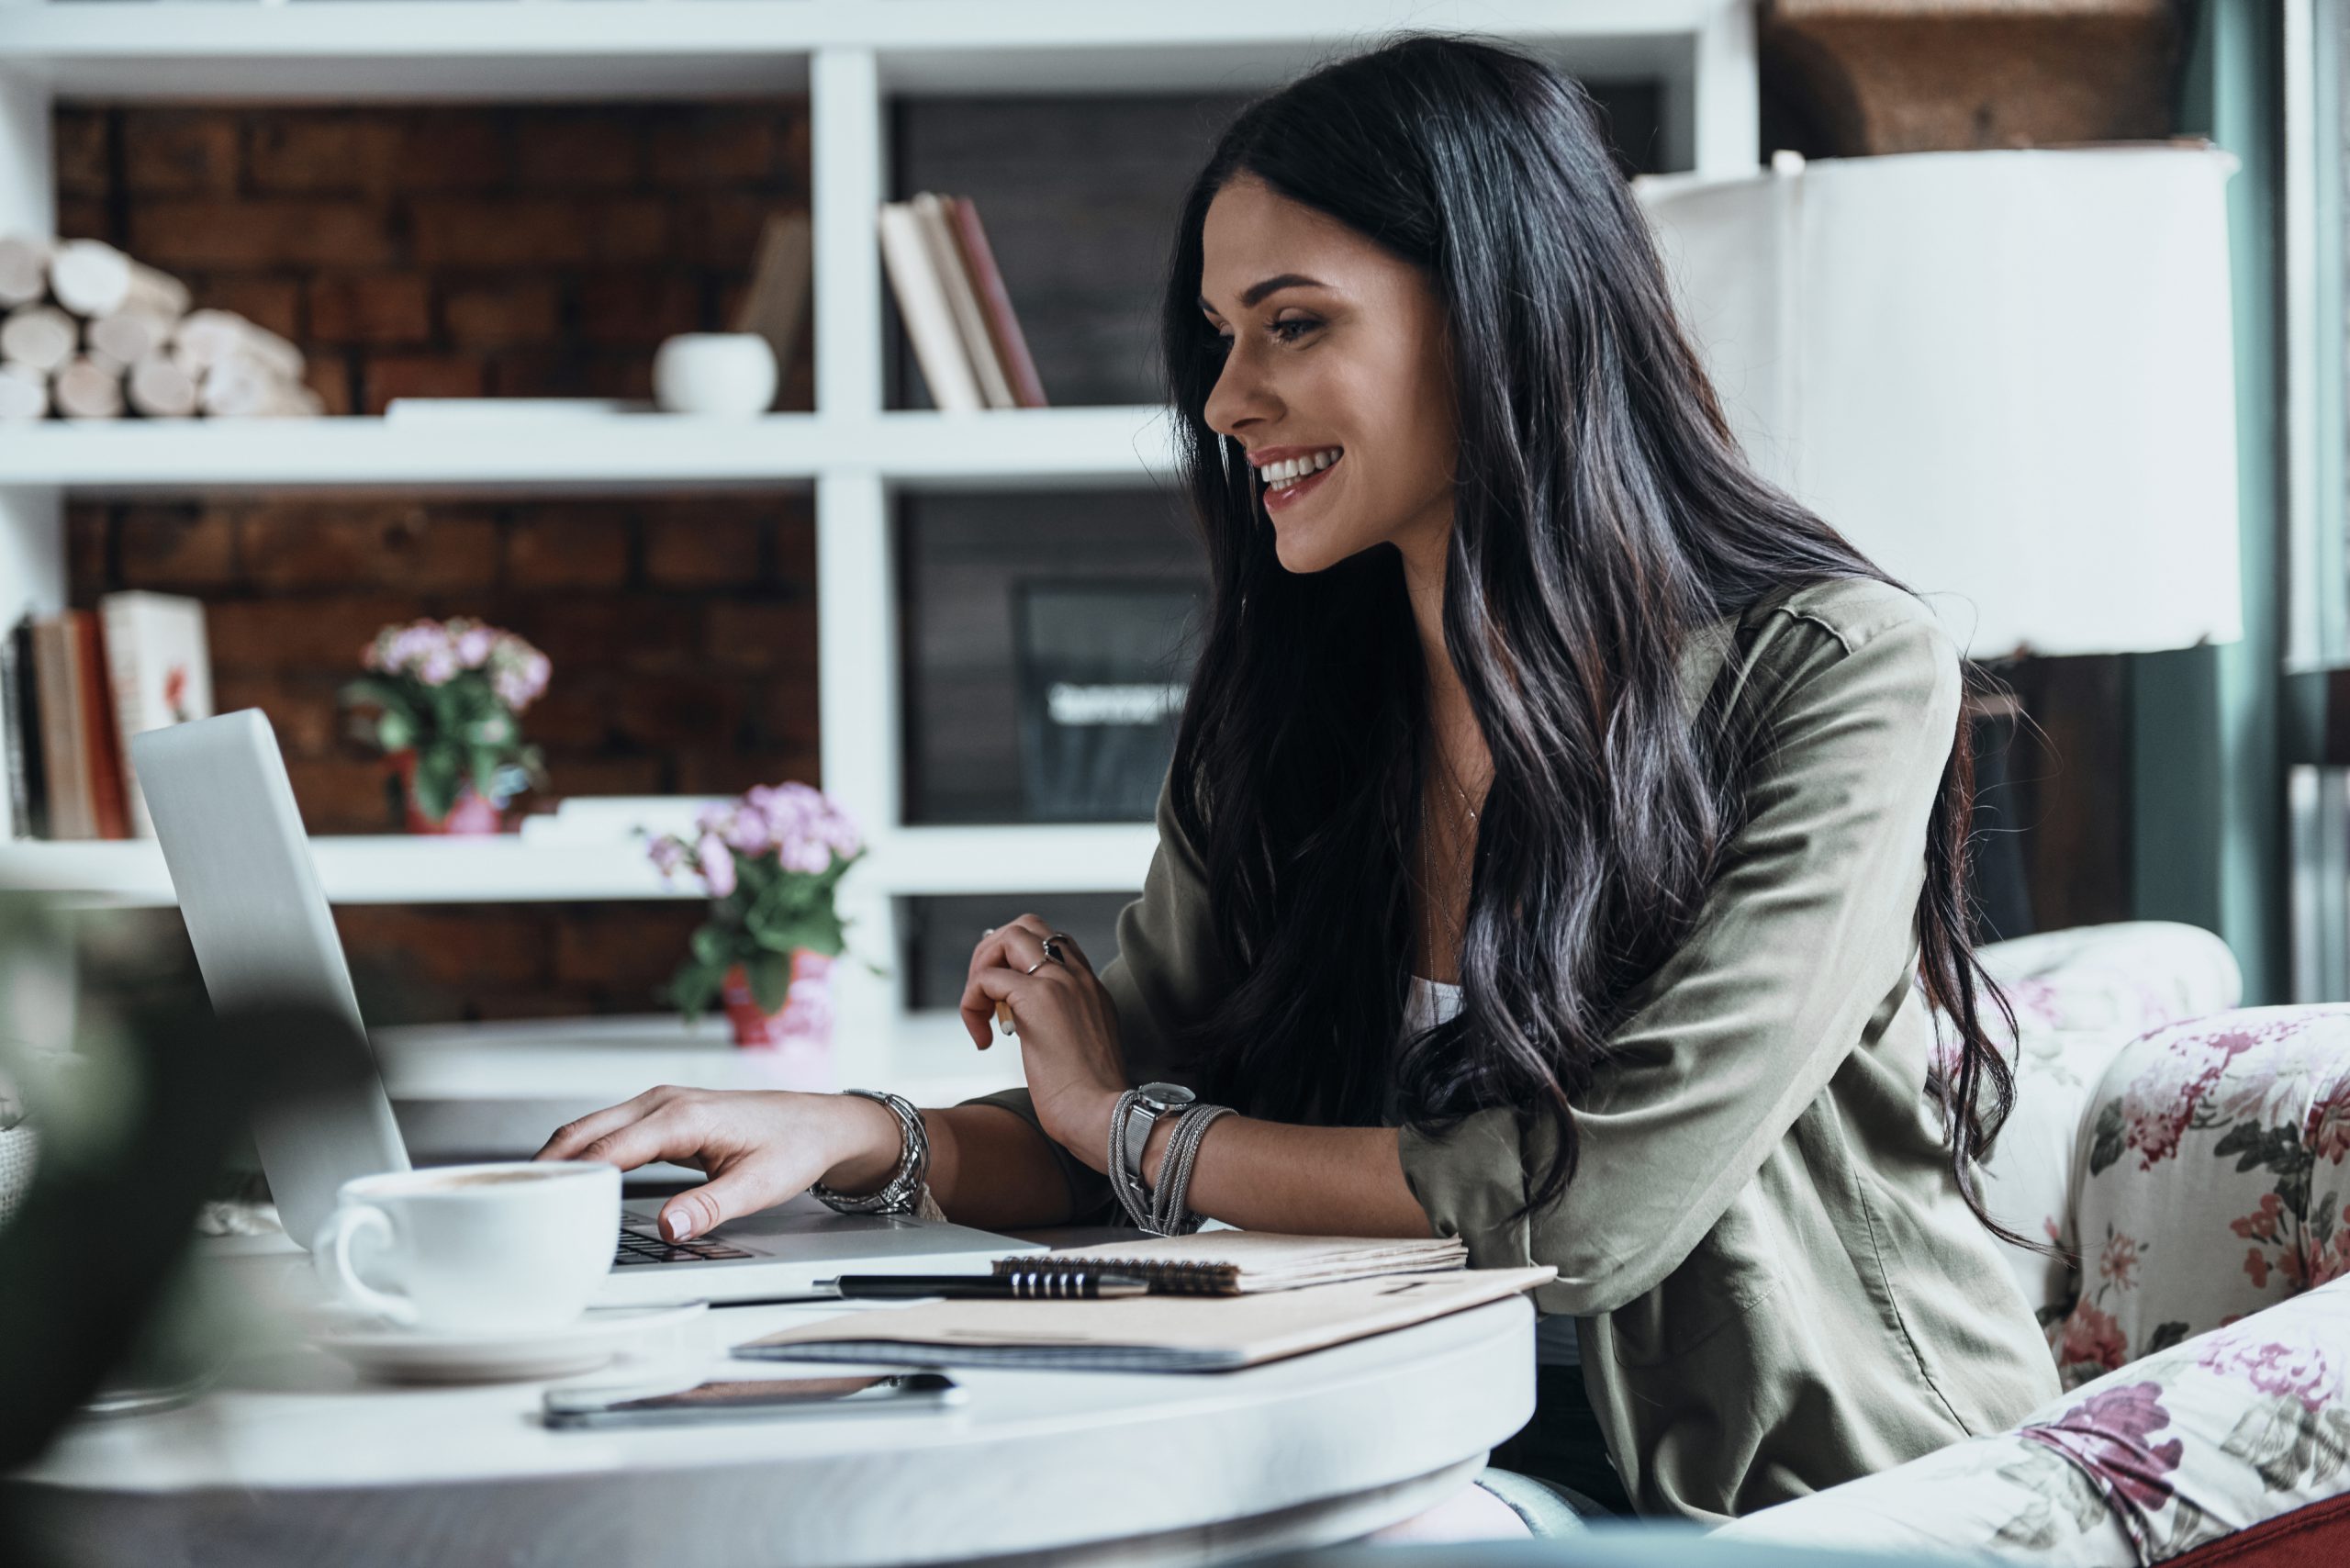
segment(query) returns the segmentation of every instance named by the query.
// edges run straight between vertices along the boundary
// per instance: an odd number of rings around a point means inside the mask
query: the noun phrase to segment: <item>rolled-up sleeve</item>
[[[1955,733],[1963,686],[1954,645],[1922,603],[1887,588],[1856,627],[1780,609],[1753,658],[1755,700],[1769,702],[1767,746],[1749,780],[1748,812],[1688,936],[1637,994],[1635,1010],[1615,1034],[1586,1103],[1574,1108],[1578,1167],[1562,1194],[1530,1213],[1519,1213],[1556,1144],[1548,1123],[1505,1107],[1480,1112],[1441,1133],[1404,1128],[1400,1145],[1405,1177],[1438,1233],[1464,1238],[1475,1267],[1550,1264],[1560,1274],[1538,1297],[1542,1310],[1587,1316],[1611,1312],[1655,1288],[1691,1253],[1906,985],[1915,969],[1915,911],[1923,880],[1925,830]]]
[[[1207,1014],[1229,987],[1226,968],[1208,913],[1203,867],[1173,815],[1168,786],[1163,782],[1156,812],[1158,839],[1140,897],[1125,905],[1117,923],[1118,952],[1098,971],[1118,1016],[1122,1054],[1129,1084],[1165,1080],[1190,1084],[1190,1075],[1178,1059],[1174,1043],[1179,1031]],[[1046,1138],[1069,1190],[1074,1221],[1106,1215],[1113,1199],[1102,1175]],[[1004,1090],[968,1103],[1004,1107],[1044,1133],[1027,1089]]]

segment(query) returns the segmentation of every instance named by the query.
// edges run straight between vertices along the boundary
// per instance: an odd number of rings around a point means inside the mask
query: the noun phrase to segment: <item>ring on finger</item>
[[[1040,958],[1037,962],[1023,971],[1024,975],[1032,975],[1046,962],[1047,958]]]
[[[1066,965],[1066,961],[1059,943],[1066,938],[1066,934],[1056,933],[1042,938],[1041,945],[1046,960]]]

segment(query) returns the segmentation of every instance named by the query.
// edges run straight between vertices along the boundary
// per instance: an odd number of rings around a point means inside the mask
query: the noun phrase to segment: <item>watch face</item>
[[[1180,1108],[1192,1103],[1197,1099],[1193,1092],[1181,1085],[1165,1082],[1153,1082],[1141,1086],[1139,1092],[1145,1101],[1162,1110]]]

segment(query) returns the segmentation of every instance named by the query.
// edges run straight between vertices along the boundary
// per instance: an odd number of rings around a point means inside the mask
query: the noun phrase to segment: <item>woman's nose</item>
[[[1211,429],[1223,435],[1239,437],[1244,428],[1269,419],[1274,411],[1268,386],[1246,347],[1237,344],[1228,351],[1222,369],[1203,409],[1205,421]]]

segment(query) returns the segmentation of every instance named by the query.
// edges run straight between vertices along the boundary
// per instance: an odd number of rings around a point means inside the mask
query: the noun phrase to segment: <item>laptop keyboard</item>
[[[661,1238],[655,1231],[623,1226],[620,1227],[614,1267],[747,1259],[755,1254],[714,1240],[689,1240],[673,1243]]]

